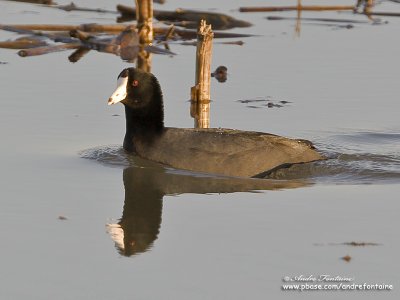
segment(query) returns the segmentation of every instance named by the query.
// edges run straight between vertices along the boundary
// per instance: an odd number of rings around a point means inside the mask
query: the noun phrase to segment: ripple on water
[[[80,151],[79,154],[81,158],[89,159],[94,160],[106,166],[123,168],[132,167],[145,168],[149,168],[164,169],[161,165],[141,158],[135,155],[127,153],[122,146],[118,145],[107,145],[105,146],[101,146]]]
[[[333,184],[363,184],[386,183],[400,183],[400,134],[391,133],[361,132],[348,134],[334,135],[319,139],[316,143],[316,147],[324,153],[328,158],[328,160],[311,163],[293,165],[287,168],[281,168],[270,173],[266,178],[282,180],[293,180],[304,179],[311,180],[316,183]],[[120,145],[112,145],[110,146],[102,146],[81,151],[79,155],[83,158],[95,160],[105,165],[123,168],[133,166],[144,168],[156,167],[161,169],[161,166],[133,155],[126,153]]]
[[[133,161],[120,145],[109,145],[105,146],[101,146],[93,148],[83,150],[79,153],[80,157],[97,161],[105,165],[111,166],[122,167],[127,167],[132,165]]]
[[[288,168],[280,169],[269,174],[268,178],[275,179],[292,179],[307,178],[319,182],[333,184],[363,184],[386,183],[400,183],[400,134],[394,133],[362,132],[357,133],[345,134],[335,134],[318,140],[316,147],[324,153],[329,159],[311,164],[294,165]]]

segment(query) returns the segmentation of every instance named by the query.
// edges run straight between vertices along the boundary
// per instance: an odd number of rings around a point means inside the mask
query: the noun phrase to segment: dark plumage
[[[252,177],[259,177],[271,170],[292,164],[309,162],[324,159],[315,149],[310,141],[290,139],[266,133],[241,131],[229,129],[212,129],[170,128],[164,127],[163,118],[163,99],[160,85],[154,75],[133,68],[129,68],[122,71],[118,77],[118,87],[109,100],[109,104],[123,103],[125,107],[126,123],[126,133],[124,141],[124,149],[141,157],[179,169],[233,176]]]

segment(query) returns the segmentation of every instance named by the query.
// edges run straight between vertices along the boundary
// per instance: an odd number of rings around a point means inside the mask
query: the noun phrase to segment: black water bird
[[[164,127],[163,97],[159,82],[154,75],[134,68],[127,68],[122,71],[118,77],[118,84],[117,88],[108,101],[109,105],[120,102],[125,105],[126,131],[123,146],[126,151],[135,153],[140,157],[179,169],[230,176],[249,177],[262,177],[271,171],[294,164],[310,162],[325,159],[322,155],[317,152],[311,142],[299,139],[291,139],[267,133],[215,128],[209,129],[181,128],[174,128]]]

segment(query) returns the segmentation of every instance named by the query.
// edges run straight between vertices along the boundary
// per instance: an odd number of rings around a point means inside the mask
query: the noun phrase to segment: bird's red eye
[[[135,88],[136,87],[139,85],[139,81],[137,80],[133,80],[132,84]]]

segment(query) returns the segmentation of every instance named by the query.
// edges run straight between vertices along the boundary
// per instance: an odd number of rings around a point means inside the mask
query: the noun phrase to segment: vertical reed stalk
[[[212,44],[213,38],[213,34],[211,26],[206,24],[205,20],[201,20],[197,35],[196,65],[195,84],[191,89],[192,102],[191,109],[191,114],[195,119],[195,128],[210,128],[210,93],[211,71]]]
[[[151,44],[153,41],[153,25],[152,21],[153,17],[153,0],[135,0],[136,4],[136,12],[137,26],[141,45],[142,44]]]
[[[302,2],[303,1],[299,0],[297,2],[298,11],[297,9],[297,17],[295,29],[295,36],[300,37],[301,29],[301,16],[302,12],[301,8],[302,6]]]
[[[136,13],[137,25],[139,37],[139,41],[141,48],[138,55],[137,68],[147,72],[151,72],[151,54],[144,50],[144,47],[152,44],[153,40],[153,22],[152,24],[153,16],[153,0],[135,0],[136,4]]]

